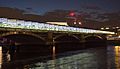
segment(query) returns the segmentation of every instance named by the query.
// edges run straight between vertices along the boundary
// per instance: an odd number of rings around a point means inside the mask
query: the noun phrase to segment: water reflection
[[[2,59],[2,47],[0,45],[0,69],[1,69]]]
[[[53,51],[52,56],[52,58],[53,62],[52,60],[52,64],[54,67],[52,68],[55,68],[56,60],[55,62],[56,57],[55,46],[52,47],[52,53]]]
[[[73,51],[66,52],[57,54],[55,52],[55,48],[53,45],[53,51],[52,55],[53,54],[51,59],[43,59],[47,57],[44,57],[41,59],[45,61],[39,61],[31,64],[27,64],[23,66],[24,67],[20,69],[22,69],[24,68],[25,69],[25,68],[30,69],[120,69],[120,46],[110,46],[106,47],[106,46],[99,47],[86,49]],[[17,68],[19,69],[19,67],[15,67]],[[37,58],[39,58],[38,56]]]
[[[99,68],[103,69],[107,69],[106,64],[107,64],[105,60],[106,60],[106,48],[104,47],[101,48],[101,47],[97,48],[93,48],[84,50],[80,50],[68,52],[60,54],[57,55],[56,53],[56,59],[52,60],[49,60],[45,62],[40,62],[36,63],[33,65],[31,65],[35,67],[31,67],[31,69],[33,68],[38,69],[36,68],[41,69],[99,69]],[[51,63],[54,61],[55,61],[55,66]]]
[[[120,46],[115,46],[115,62],[117,69],[120,69]]]

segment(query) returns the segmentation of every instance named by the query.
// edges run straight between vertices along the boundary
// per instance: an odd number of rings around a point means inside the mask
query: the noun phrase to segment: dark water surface
[[[56,49],[57,48],[53,47],[53,52],[51,57],[51,55],[47,56],[43,56],[30,59],[9,62],[3,65],[3,69],[120,69],[120,46],[108,45],[110,46],[102,46],[98,45],[100,46],[95,46],[91,48],[87,48],[79,50],[69,51],[64,52],[60,53],[56,53]],[[8,67],[10,68],[7,68]]]

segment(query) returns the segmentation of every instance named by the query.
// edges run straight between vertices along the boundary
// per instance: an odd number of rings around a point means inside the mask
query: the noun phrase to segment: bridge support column
[[[80,36],[80,42],[83,43],[85,42],[85,37],[82,33]]]
[[[56,50],[55,52],[56,49],[53,37],[53,32],[48,32],[47,43],[48,46],[49,44],[51,51],[53,62],[52,63],[54,66],[55,68],[56,61],[55,63],[56,55]]]
[[[16,51],[16,47],[13,43],[12,45],[10,45],[9,51],[10,57],[10,61],[14,61],[16,57],[16,53],[15,55]]]
[[[48,32],[47,41],[48,42],[45,44],[49,45],[53,45],[53,40],[54,42],[53,37],[53,32]]]
[[[102,36],[103,40],[106,46],[107,46],[107,35],[105,34],[103,35]]]

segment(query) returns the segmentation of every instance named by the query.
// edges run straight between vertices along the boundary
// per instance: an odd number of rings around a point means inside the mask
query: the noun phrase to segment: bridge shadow
[[[62,36],[56,39],[55,40],[56,53],[60,53],[68,51],[72,51],[82,49],[83,47],[83,43],[79,41],[81,40],[73,36],[67,35],[63,35],[65,36]]]
[[[94,36],[90,36],[86,38],[85,39],[85,46],[88,48],[99,46],[106,46],[107,42],[106,44],[107,40],[104,39],[99,37]]]
[[[44,41],[41,39],[33,36],[20,34],[14,34],[12,35],[4,36],[4,38],[9,39],[15,42],[13,43],[9,43],[7,46],[6,43],[3,47],[4,52],[5,51],[9,51],[9,53],[11,57],[11,61],[20,60],[25,59],[32,58],[40,56],[51,55],[49,54],[50,52],[50,47],[46,45],[46,41]],[[6,54],[6,53],[7,52],[3,53]]]
[[[105,40],[102,38],[94,36],[90,36],[85,38],[84,40],[82,39],[83,40],[79,39],[78,39],[74,37],[66,35],[67,36],[62,36],[54,40],[57,42],[55,43],[56,49],[56,53],[59,53],[67,51],[71,51],[85,49],[95,47],[99,47],[106,46],[106,40]]]

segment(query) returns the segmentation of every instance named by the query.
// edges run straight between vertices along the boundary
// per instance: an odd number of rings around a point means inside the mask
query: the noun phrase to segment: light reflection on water
[[[108,65],[108,69],[120,69],[120,46],[108,46],[107,49],[107,55],[108,57],[107,56]]]
[[[34,65],[36,65],[38,69],[48,69],[46,68],[51,69],[120,69],[120,46],[108,46],[107,48],[105,47],[91,48],[92,49],[81,50],[68,52],[58,55],[63,57],[59,58],[57,58],[54,60],[50,60],[45,63],[39,62]],[[54,64],[50,64],[54,61],[55,62]],[[36,68],[35,66],[34,68]]]
[[[1,69],[2,59],[2,47],[0,45],[0,69]]]
[[[120,46],[115,46],[115,62],[117,69],[120,69]]]
[[[57,55],[56,53],[57,56],[55,60],[48,60],[47,62],[39,62],[34,65],[37,66],[32,68],[39,69],[99,69],[99,68],[103,69],[107,69],[107,61],[105,61],[107,56],[106,55],[106,48],[104,47],[100,48],[99,46],[99,48],[83,50],[74,51],[68,52],[61,54]],[[52,63],[53,61],[55,62],[54,65]]]
[[[27,66],[28,68],[26,69],[120,69],[120,46],[109,46],[107,47],[99,47],[87,49],[74,51],[71,51],[60,54],[56,54],[55,51],[55,47],[52,49],[54,50],[53,53],[53,58],[50,60],[45,61],[47,62],[40,62],[32,64]],[[52,60],[53,59],[55,60]]]

